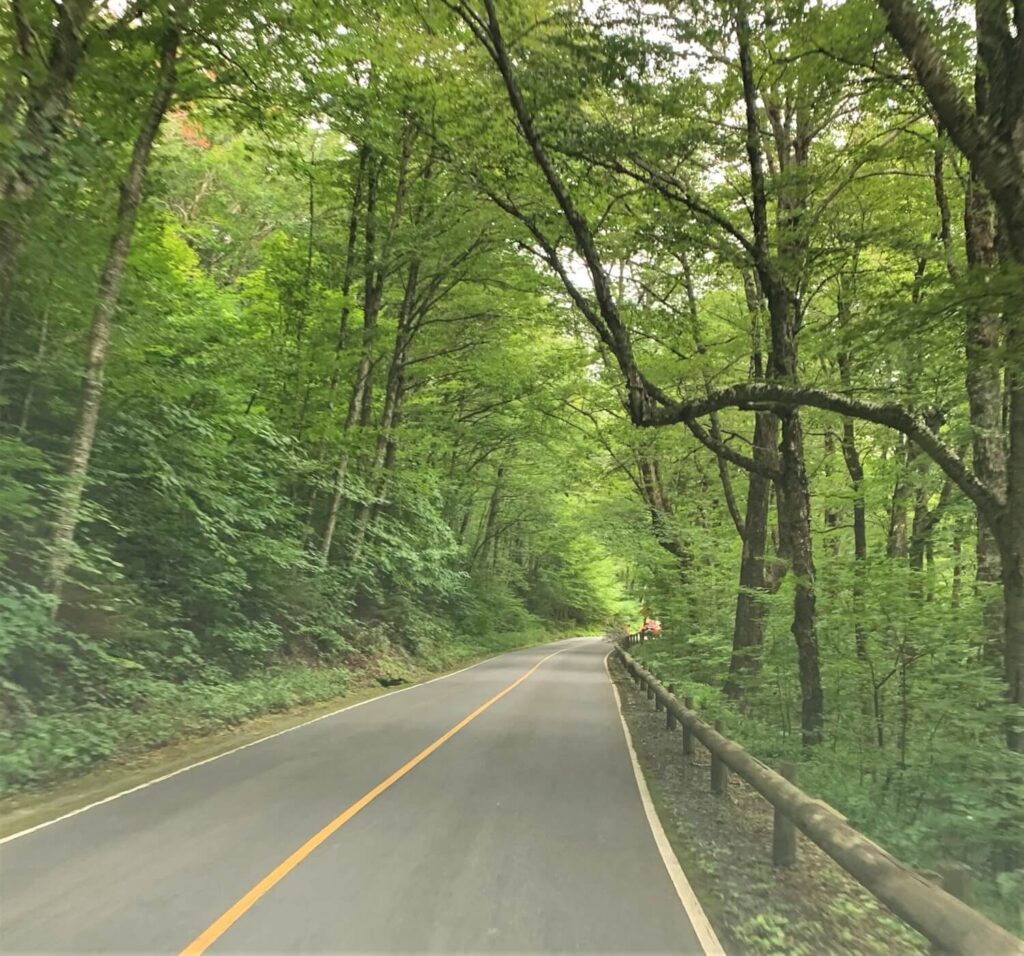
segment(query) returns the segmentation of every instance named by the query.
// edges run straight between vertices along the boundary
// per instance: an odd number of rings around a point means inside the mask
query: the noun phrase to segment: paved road
[[[197,940],[192,952],[229,953],[342,952],[346,953],[483,952],[702,953],[700,946],[657,848],[643,808],[603,660],[610,646],[601,641],[579,639],[507,654],[452,676],[380,699],[250,747],[0,846],[0,951],[16,952],[89,952],[178,953]],[[490,700],[489,705],[382,791],[380,785]],[[338,825],[339,815],[376,789],[378,795]],[[313,848],[294,854],[328,824],[336,828]]]

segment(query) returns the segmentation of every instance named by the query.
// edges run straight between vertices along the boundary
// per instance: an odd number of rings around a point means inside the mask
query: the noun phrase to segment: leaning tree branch
[[[562,214],[590,276],[597,311],[591,310],[588,320],[609,347],[627,383],[630,414],[635,422],[648,413],[651,402],[651,388],[640,373],[633,354],[628,330],[621,319],[610,281],[595,242],[594,233],[554,164],[540,135],[525,99],[509,55],[494,0],[483,0],[486,23],[486,41],[482,44],[490,55],[500,75],[520,133]],[[464,3],[455,10],[472,29],[473,24],[463,11]],[[485,17],[475,17],[479,24]]]
[[[749,410],[771,410],[773,406],[791,407],[802,406],[814,407],[889,427],[904,434],[926,453],[978,508],[995,535],[1000,535],[1006,506],[1002,495],[981,482],[958,454],[943,441],[921,416],[901,405],[876,403],[814,388],[771,383],[744,383],[718,390],[704,397],[687,401],[661,402],[661,406],[646,417],[641,424],[652,427],[683,423],[723,408],[734,407]]]
[[[1008,144],[1000,141],[973,108],[952,79],[948,65],[929,35],[927,24],[910,0],[877,0],[887,19],[887,28],[911,64],[922,88],[934,107],[943,125],[956,144],[978,170],[986,187],[994,195],[1019,201],[1022,166]]]
[[[696,438],[719,458],[729,462],[749,472],[757,474],[770,480],[777,480],[781,478],[781,469],[773,467],[765,462],[759,462],[732,449],[724,442],[716,438],[705,429],[695,418],[689,417],[680,419]]]

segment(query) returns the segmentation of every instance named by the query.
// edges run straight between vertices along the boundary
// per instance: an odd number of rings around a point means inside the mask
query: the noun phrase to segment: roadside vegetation
[[[641,653],[763,758],[798,761],[801,781],[903,857],[923,867],[952,858],[975,868],[979,905],[1019,932],[1024,884],[1024,325],[1024,25],[1020,5],[979,0],[972,15],[909,0],[584,4],[481,0],[114,4],[10,2],[0,21],[0,789],[30,788],[115,756],[338,694],[401,660],[438,668],[489,650],[600,626],[634,629],[643,605],[665,628]]]

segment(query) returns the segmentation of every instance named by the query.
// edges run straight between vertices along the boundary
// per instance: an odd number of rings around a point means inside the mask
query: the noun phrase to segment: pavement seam
[[[604,659],[604,665],[615,700],[617,710],[644,812],[662,860],[675,890],[701,946],[705,956],[727,956],[692,887],[688,880],[665,832],[652,799],[634,747],[631,734],[622,712],[622,701],[609,669],[608,662],[612,651]]]

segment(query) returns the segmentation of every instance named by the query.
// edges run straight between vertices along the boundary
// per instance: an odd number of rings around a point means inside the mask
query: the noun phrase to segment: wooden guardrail
[[[659,711],[665,709],[667,730],[681,726],[683,754],[693,754],[695,737],[711,752],[711,791],[724,794],[729,770],[735,773],[765,798],[775,810],[772,856],[776,865],[790,865],[796,860],[796,827],[802,832],[899,917],[931,941],[939,953],[961,956],[1024,956],[1024,943],[952,894],[899,861],[855,829],[835,809],[803,792],[792,782],[796,777],[792,764],[781,764],[777,772],[724,736],[719,722],[713,727],[697,716],[690,697],[680,704],[671,689],[664,686],[625,650],[643,639],[632,633],[618,642],[615,650],[628,672]]]

